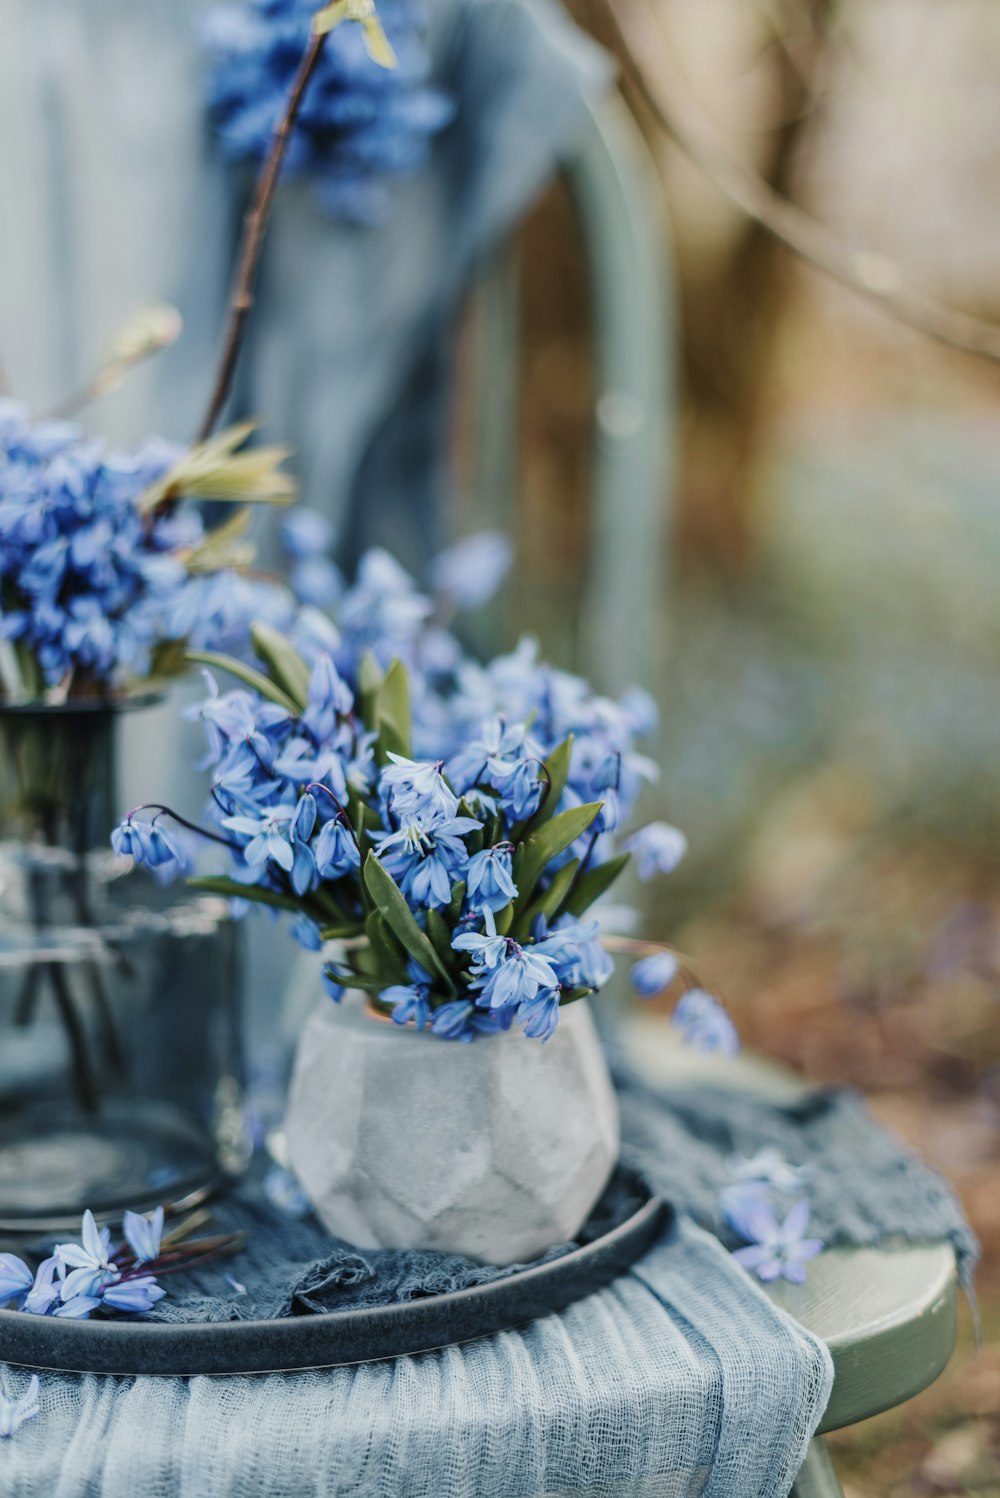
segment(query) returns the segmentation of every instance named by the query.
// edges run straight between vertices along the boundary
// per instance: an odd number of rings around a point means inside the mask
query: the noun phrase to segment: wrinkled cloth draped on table
[[[831,1242],[870,1244],[897,1238],[951,1240],[967,1278],[976,1255],[975,1241],[949,1188],[879,1126],[851,1094],[823,1091],[783,1106],[714,1088],[689,1086],[664,1095],[620,1072],[625,1155],[675,1207],[680,1215],[651,1252],[610,1287],[527,1328],[414,1357],[308,1373],[192,1380],[43,1375],[41,1414],[0,1447],[0,1492],[7,1498],[123,1498],[141,1490],[149,1498],[328,1498],[537,1498],[547,1494],[634,1498],[785,1498],[829,1395],[833,1369],[826,1348],[770,1302],[714,1235],[691,1219],[718,1225],[718,1190],[729,1178],[730,1154],[773,1146],[807,1170],[816,1228]],[[313,1223],[285,1218],[261,1199],[243,1208],[255,1243],[234,1269],[247,1288],[246,1300],[224,1282],[221,1268],[197,1285],[198,1313],[207,1318],[286,1311],[295,1295],[327,1308],[371,1302],[379,1282],[386,1299],[459,1287],[485,1272],[463,1260],[424,1255],[373,1254],[325,1241]],[[26,1374],[5,1368],[5,1388],[23,1389]],[[171,1296],[183,1314],[179,1284]]]

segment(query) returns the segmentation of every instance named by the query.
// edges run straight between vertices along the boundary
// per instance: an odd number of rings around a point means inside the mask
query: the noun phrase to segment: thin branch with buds
[[[203,442],[212,434],[224,410],[230,391],[249,316],[254,304],[254,289],[260,256],[284,159],[307,88],[318,64],[330,32],[314,31],[292,84],[284,113],[277,126],[246,217],[244,237],[231,297],[228,323],[215,384],[195,441]]]

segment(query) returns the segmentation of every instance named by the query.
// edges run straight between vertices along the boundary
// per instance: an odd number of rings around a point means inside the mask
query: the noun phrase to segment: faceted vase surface
[[[325,999],[306,1022],[298,1047],[286,1124],[290,1162],[322,1221],[332,1233],[362,1247],[424,1248],[462,1254],[482,1262],[502,1265],[531,1260],[578,1233],[604,1189],[619,1157],[618,1107],[587,1001],[565,1007],[553,1038],[543,1044],[514,1031],[465,1043],[447,1041],[373,1016],[361,994],[349,992],[339,1006]]]
[[[21,1231],[76,1225],[85,1206],[103,1214],[181,1198],[238,1165],[243,1155],[238,944],[225,902],[176,887],[162,890],[143,870],[135,872],[109,848],[109,834],[124,809],[117,800],[117,749],[123,708],[70,704],[64,707],[0,707],[0,1230]]]

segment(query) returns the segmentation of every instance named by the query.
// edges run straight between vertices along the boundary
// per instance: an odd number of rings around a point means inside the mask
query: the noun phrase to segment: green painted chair
[[[573,196],[590,273],[596,377],[590,517],[592,544],[578,629],[568,630],[564,617],[546,621],[546,648],[562,662],[582,668],[606,691],[637,680],[655,690],[667,577],[668,535],[676,412],[672,272],[666,240],[660,183],[635,121],[620,98],[613,97],[593,105],[576,152],[563,163],[563,174]],[[472,308],[473,400],[471,441],[474,521],[512,531],[518,481],[518,270],[515,252],[504,249],[483,275]]]
[[[580,638],[562,641],[563,651],[609,690],[639,678],[654,687],[667,581],[667,540],[676,416],[673,279],[661,212],[662,193],[640,133],[621,100],[613,99],[594,108],[577,153],[563,165],[577,208],[590,268],[597,376],[591,529],[594,544],[585,583]],[[950,1245],[902,1246],[876,1249],[830,1249],[813,1262],[805,1288],[782,1283],[768,1291],[776,1302],[829,1345],[836,1375],[830,1401],[793,1490],[793,1498],[837,1498],[842,1492],[822,1435],[866,1419],[913,1397],[938,1377],[954,1349],[956,1313],[956,1265]],[[478,370],[473,439],[476,520],[511,529],[517,481],[517,269],[515,256],[507,251],[488,270],[477,293],[473,330]],[[666,1084],[705,1075],[718,1084],[755,1090],[773,1098],[793,1098],[805,1085],[793,1074],[753,1056],[723,1061],[679,1048],[665,1022],[646,1016],[627,1019],[623,1032],[637,1070]]]
[[[930,1385],[945,1368],[955,1344],[957,1285],[954,1252],[949,1244],[903,1245],[888,1247],[827,1250],[810,1264],[807,1285],[800,1287],[782,1282],[767,1291],[775,1302],[828,1345],[834,1364],[834,1386],[817,1434],[795,1484],[792,1498],[842,1498],[842,1490],[822,1435],[860,1422],[905,1402]],[[717,1086],[738,1088],[789,1102],[801,1094],[805,1084],[793,1072],[757,1057],[721,1058],[682,1049],[664,1019],[637,1015],[625,1025],[626,1052],[638,1072],[660,1086],[706,1080]]]

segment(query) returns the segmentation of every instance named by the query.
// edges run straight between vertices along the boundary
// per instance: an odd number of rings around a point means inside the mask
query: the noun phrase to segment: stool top
[[[901,1242],[873,1248],[832,1247],[810,1262],[807,1283],[801,1287],[783,1281],[763,1288],[773,1301],[828,1345],[834,1364],[834,1387],[819,1430],[823,1432],[853,1424],[904,1402],[931,1384],[945,1368],[955,1344],[957,1283],[955,1255],[949,1243],[913,1244]],[[791,1102],[809,1087],[795,1072],[753,1054],[732,1058],[700,1053],[681,1046],[665,1019],[644,1014],[628,1021],[621,1034],[626,1057],[637,1073],[656,1086],[704,1083],[748,1091],[779,1103]]]

